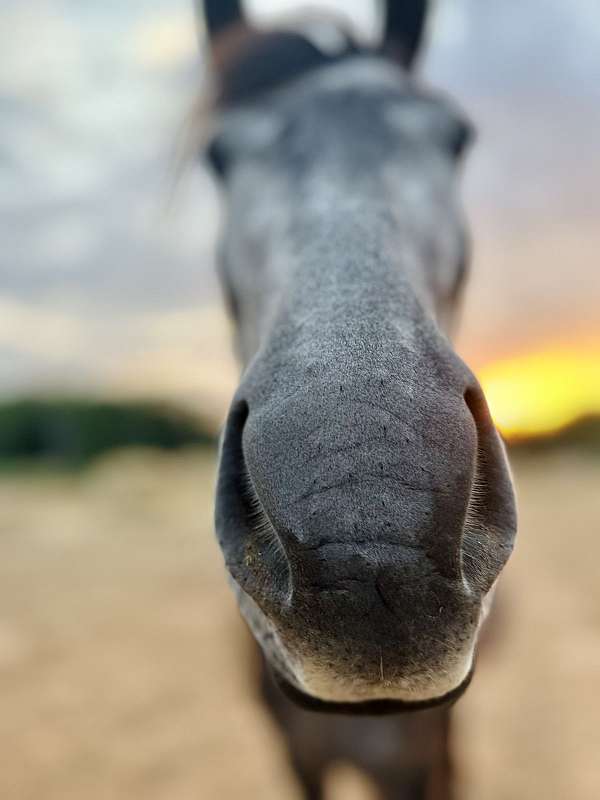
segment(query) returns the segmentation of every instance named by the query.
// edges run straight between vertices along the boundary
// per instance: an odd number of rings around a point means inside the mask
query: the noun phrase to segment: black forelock
[[[290,31],[276,31],[265,33],[258,33],[248,38],[221,69],[219,79],[218,105],[229,107],[254,100],[262,94],[278,88],[312,70],[335,63],[361,52],[361,48],[356,44],[350,36],[344,33],[345,45],[335,54],[324,52],[306,37],[298,33]]]

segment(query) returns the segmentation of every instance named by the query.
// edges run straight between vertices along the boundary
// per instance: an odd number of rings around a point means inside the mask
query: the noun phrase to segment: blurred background
[[[254,697],[251,648],[229,594],[211,526],[216,436],[237,375],[212,263],[219,217],[219,193],[199,161],[174,181],[175,163],[191,108],[207,84],[201,37],[190,0],[109,0],[2,0],[0,21],[0,798],[236,798],[297,798],[277,737]],[[437,0],[421,67],[427,81],[453,95],[476,121],[479,135],[465,174],[464,193],[474,236],[473,267],[457,349],[481,378],[497,423],[509,442],[520,502],[520,536],[500,596],[498,632],[466,697],[457,707],[461,799],[599,798],[600,594],[596,565],[600,554],[600,191],[600,10],[595,0],[504,2],[485,0]],[[343,12],[366,37],[377,32],[376,4],[363,0],[313,3]],[[292,0],[254,0],[246,5],[260,22],[303,7]],[[332,798],[367,797],[366,788],[342,766],[331,782]]]

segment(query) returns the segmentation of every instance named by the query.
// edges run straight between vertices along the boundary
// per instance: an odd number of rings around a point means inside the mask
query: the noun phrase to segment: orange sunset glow
[[[591,346],[569,349],[562,347],[528,353],[489,364],[479,371],[479,377],[497,426],[508,439],[549,434],[585,415],[600,414],[600,343]]]

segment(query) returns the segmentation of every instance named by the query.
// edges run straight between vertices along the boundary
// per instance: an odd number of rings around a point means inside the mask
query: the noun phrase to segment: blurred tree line
[[[511,452],[520,452],[524,454],[541,455],[560,449],[568,448],[594,455],[600,454],[600,415],[589,415],[580,418],[560,429],[545,435],[518,438],[508,443]]]
[[[77,398],[25,399],[0,402],[0,467],[25,466],[36,464],[50,464],[54,466],[77,467],[85,465],[98,456],[112,449],[136,446],[172,450],[190,445],[211,447],[216,445],[216,437],[210,426],[197,417],[163,404],[148,402],[124,402]],[[510,452],[536,455],[550,452],[558,448],[568,447],[594,454],[600,454],[600,417],[593,416],[578,420],[571,425],[548,436],[520,439],[509,443]]]
[[[110,449],[134,446],[149,446],[171,450],[188,445],[211,446],[215,444],[215,436],[201,420],[164,405],[148,402],[124,402],[74,398],[54,399],[19,399],[0,404],[0,461],[5,466],[17,462],[49,461],[67,466],[81,466]]]

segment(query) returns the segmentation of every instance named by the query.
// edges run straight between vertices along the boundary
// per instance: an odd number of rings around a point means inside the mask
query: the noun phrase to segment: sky
[[[220,209],[218,192],[200,163],[189,168],[173,192],[173,164],[187,116],[206,79],[190,0],[105,0],[1,0],[0,23],[0,394],[40,391],[86,391],[162,397],[183,402],[218,418],[235,384],[236,368],[230,353],[228,325],[221,308],[213,261]],[[517,391],[516,375],[529,376],[541,357],[546,358],[542,389],[565,383],[564,361],[578,357],[582,372],[575,372],[593,394],[600,356],[600,191],[600,10],[596,0],[504,0],[439,0],[421,66],[425,80],[455,97],[475,121],[479,136],[465,171],[464,194],[474,238],[474,260],[458,349],[493,388],[509,367],[513,382],[504,380],[498,397]],[[344,10],[362,32],[376,30],[375,7],[365,0],[318,4]],[[303,5],[283,0],[253,0],[248,5],[258,20]],[[532,403],[541,388],[520,386]]]

